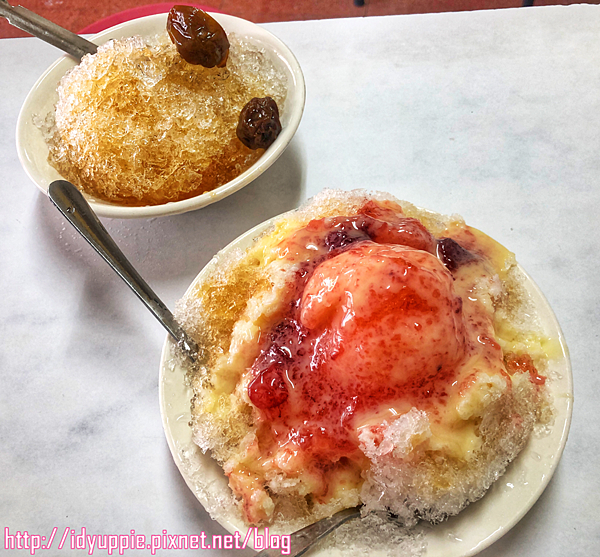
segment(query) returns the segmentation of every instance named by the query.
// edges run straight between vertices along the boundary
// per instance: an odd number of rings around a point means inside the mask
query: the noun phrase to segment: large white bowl
[[[242,19],[224,14],[211,13],[228,33],[232,32],[263,48],[274,64],[286,74],[288,82],[288,93],[284,106],[280,108],[280,117],[283,129],[279,136],[258,161],[243,173],[223,186],[189,199],[153,206],[127,207],[86,196],[88,201],[99,216],[122,218],[151,217],[176,214],[198,209],[220,200],[247,185],[259,176],[275,162],[283,152],[296,132],[302,116],[305,100],[305,84],[301,69],[291,50],[275,36],[258,25]],[[24,169],[36,185],[46,194],[49,183],[58,179],[64,179],[48,162],[48,149],[41,132],[34,122],[34,116],[44,117],[51,112],[58,99],[57,86],[63,75],[77,63],[73,57],[65,55],[48,68],[36,83],[28,95],[20,112],[17,124],[16,139],[18,155]],[[133,35],[152,36],[162,32],[166,29],[167,14],[157,14],[129,21],[108,29],[92,37],[94,43],[101,44],[111,39],[128,37]]]
[[[548,433],[540,436],[533,435],[525,448],[511,464],[503,475],[480,501],[470,505],[458,515],[443,523],[424,529],[427,546],[425,557],[469,557],[485,549],[511,529],[535,503],[548,484],[558,464],[566,442],[571,421],[573,397],[572,373],[568,351],[562,331],[548,302],[533,280],[521,269],[527,290],[544,334],[557,341],[561,351],[550,363],[551,377],[547,384],[554,401],[555,419]],[[241,531],[243,537],[248,529],[234,513],[219,509],[223,496],[229,492],[228,481],[219,465],[208,455],[204,453],[192,442],[190,402],[193,393],[186,383],[184,369],[174,364],[174,346],[168,336],[163,347],[160,369],[159,390],[162,419],[168,443],[174,459],[189,488],[220,524],[230,532]],[[210,275],[228,253],[235,249],[245,250],[276,219],[271,219],[244,234],[227,246],[201,271],[187,291],[186,295]],[[314,552],[315,557],[344,556],[343,550],[328,550]],[[379,553],[370,552],[374,557]]]

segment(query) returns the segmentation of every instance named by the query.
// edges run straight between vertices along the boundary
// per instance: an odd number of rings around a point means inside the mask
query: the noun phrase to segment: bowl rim
[[[227,29],[228,24],[240,25],[254,31],[259,40],[267,38],[268,44],[264,43],[282,63],[288,76],[288,99],[295,99],[289,110],[289,120],[276,140],[252,166],[231,181],[213,190],[188,199],[163,204],[132,207],[101,201],[88,194],[84,194],[94,211],[100,216],[114,218],[146,218],[179,214],[202,208],[229,196],[252,182],[267,170],[284,152],[298,129],[304,110],[306,98],[306,87],[303,73],[296,57],[286,44],[268,30],[250,21],[223,13],[208,12]],[[47,195],[47,188],[53,180],[41,173],[28,155],[32,149],[24,138],[26,132],[36,125],[31,121],[35,113],[32,106],[44,83],[60,66],[65,66],[63,74],[77,63],[72,57],[65,54],[48,67],[31,88],[18,115],[16,131],[16,145],[18,157],[25,172],[41,191]],[[161,21],[166,21],[167,13],[160,13],[130,20],[111,27],[90,37],[91,41],[99,45],[119,36],[124,37],[129,35],[122,31],[140,23],[155,24]],[[233,32],[248,37],[250,32],[234,31]],[[55,179],[63,178],[58,175]]]

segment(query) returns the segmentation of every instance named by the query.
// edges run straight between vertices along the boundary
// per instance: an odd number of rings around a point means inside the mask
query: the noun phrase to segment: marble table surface
[[[600,200],[600,6],[574,6],[266,24],[296,53],[308,83],[306,110],[297,135],[279,161],[251,185],[217,204],[183,215],[145,220],[104,220],[106,227],[166,304],[172,307],[198,272],[219,249],[256,224],[296,206],[325,187],[382,189],[434,211],[460,214],[511,249],[548,298],[563,329],[571,352],[575,389],[573,423],[564,455],[547,489],[524,519],[498,542],[480,554],[485,557],[594,556],[600,546],[600,383],[596,351],[599,344]],[[26,555],[27,551],[4,551],[4,528],[49,536],[53,528],[100,533],[225,533],[208,516],[186,486],[172,460],[162,428],[158,402],[158,365],[165,332],[122,282],[70,227],[21,170],[13,140],[19,108],[34,81],[60,53],[34,38],[0,40],[0,197],[0,481],[1,554]],[[214,551],[202,555],[252,555],[252,551]],[[66,546],[52,555],[87,555]],[[200,554],[167,550],[163,555]]]

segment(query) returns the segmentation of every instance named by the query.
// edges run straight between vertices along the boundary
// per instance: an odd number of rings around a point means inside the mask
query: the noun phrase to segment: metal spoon
[[[189,357],[195,362],[200,356],[197,344],[192,340],[178,323],[170,311],[133,267],[109,234],[78,189],[68,181],[60,180],[51,183],[48,189],[49,198],[64,216],[125,282],[148,308]]]
[[[0,16],[5,17],[10,24],[35,36],[73,56],[79,60],[86,54],[94,54],[97,50],[97,45],[21,6],[13,6],[8,4],[7,0],[0,0]]]
[[[198,347],[177,322],[169,310],[137,272],[114,241],[77,188],[68,181],[59,180],[51,183],[48,189],[48,196],[62,214],[128,285],[178,343],[194,362],[199,358]],[[346,509],[306,527],[290,535],[290,557],[297,557],[302,555],[321,539],[346,522],[361,515],[360,507]],[[277,549],[266,549],[254,557],[280,557],[281,549]]]
[[[316,544],[321,539],[349,520],[360,517],[361,513],[361,507],[355,507],[343,510],[328,518],[323,519],[315,523],[295,532],[290,535],[290,557],[298,557],[304,554]],[[276,549],[267,549],[260,552],[254,557],[280,557],[282,554],[280,547]]]

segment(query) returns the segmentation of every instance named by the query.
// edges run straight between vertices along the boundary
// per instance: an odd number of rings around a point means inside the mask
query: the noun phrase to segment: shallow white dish
[[[554,401],[556,416],[550,431],[542,436],[532,436],[526,447],[503,475],[480,501],[470,505],[458,515],[439,525],[423,527],[427,547],[424,557],[469,557],[482,551],[505,534],[528,512],[547,486],[558,464],[566,442],[571,421],[573,397],[572,373],[568,351],[562,331],[548,302],[532,279],[520,268],[525,278],[525,285],[533,303],[544,334],[560,343],[560,354],[549,364],[553,377],[547,384]],[[193,443],[191,430],[188,424],[191,419],[190,406],[192,391],[186,386],[184,369],[173,364],[173,344],[168,336],[162,350],[159,385],[160,407],[167,440],[174,459],[189,488],[220,524],[230,532],[241,531],[243,537],[248,529],[233,513],[215,512],[225,494],[229,493],[228,483],[220,466]],[[241,235],[219,253],[224,255],[234,249],[245,250],[278,216]],[[220,255],[211,260],[189,287],[188,292],[207,277],[220,262]],[[311,556],[344,555],[343,550],[333,550],[311,552]]]
[[[226,32],[232,32],[263,48],[274,64],[286,74],[288,81],[288,92],[284,107],[279,111],[283,129],[276,140],[256,163],[235,179],[216,189],[186,200],[153,206],[127,207],[102,201],[86,195],[88,201],[98,215],[108,217],[125,218],[152,217],[176,214],[198,209],[220,200],[237,191],[257,178],[279,158],[293,137],[300,123],[305,103],[305,86],[303,74],[295,57],[288,47],[271,33],[255,24],[239,18],[219,13],[211,13],[213,17],[222,25]],[[48,163],[48,149],[41,132],[34,122],[34,116],[44,117],[51,112],[58,99],[57,86],[62,76],[77,63],[73,57],[65,55],[48,68],[32,88],[25,101],[18,117],[16,137],[18,155],[25,172],[45,194],[51,181],[64,178]],[[106,30],[90,38],[94,43],[101,44],[111,39],[122,38],[135,35],[150,36],[165,32],[167,14],[157,14],[129,21]]]

